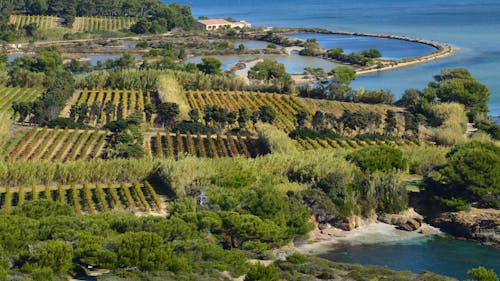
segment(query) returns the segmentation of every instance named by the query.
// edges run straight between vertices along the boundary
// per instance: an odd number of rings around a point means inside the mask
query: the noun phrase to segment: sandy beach
[[[307,242],[295,244],[295,250],[303,254],[310,255],[316,255],[327,252],[333,249],[343,247],[355,245],[370,244],[398,241],[413,239],[436,235],[442,235],[440,230],[426,224],[422,225],[421,231],[409,232],[396,229],[396,226],[378,222],[375,222],[359,227],[351,231],[346,231],[333,228],[321,231],[318,228],[311,233],[311,240]]]

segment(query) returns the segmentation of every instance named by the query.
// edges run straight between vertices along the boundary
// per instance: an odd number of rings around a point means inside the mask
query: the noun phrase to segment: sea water
[[[316,27],[342,31],[394,34],[444,42],[462,49],[453,56],[434,62],[386,72],[359,77],[353,84],[354,88],[379,89],[391,89],[398,97],[408,88],[424,89],[434,74],[439,73],[441,69],[451,67],[466,67],[481,81],[491,89],[489,108],[493,116],[500,116],[500,44],[500,0],[423,0],[419,1],[399,0],[363,0],[351,1],[329,0],[212,0],[178,0],[177,2],[191,6],[194,16],[207,16],[211,18],[228,17],[246,20],[257,26]]]
[[[415,273],[425,270],[457,278],[461,280],[466,279],[466,273],[469,269],[480,266],[484,266],[500,273],[500,251],[493,248],[482,246],[474,242],[457,240],[449,238],[437,237],[424,237],[414,239],[392,242],[352,246],[341,249],[331,251],[320,256],[336,262],[367,264],[387,267],[398,270],[409,270]]]

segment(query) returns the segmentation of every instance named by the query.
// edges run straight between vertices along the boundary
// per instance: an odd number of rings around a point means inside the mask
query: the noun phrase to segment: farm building
[[[221,27],[240,28],[249,27],[253,26],[248,22],[244,21],[229,21],[225,19],[210,19],[208,20],[200,20],[199,19],[198,24],[202,29],[207,30],[215,30]]]

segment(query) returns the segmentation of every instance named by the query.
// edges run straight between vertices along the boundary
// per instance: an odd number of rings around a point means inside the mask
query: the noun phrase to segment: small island
[[[500,128],[488,115],[489,89],[464,68],[443,69],[422,89],[409,89],[397,96],[389,90],[352,89],[351,82],[361,75],[428,62],[453,55],[457,48],[443,43],[401,36],[335,31],[311,28],[263,28],[236,18],[194,20],[190,7],[156,1],[39,0],[2,3],[0,26],[0,196],[0,280],[248,280],[456,280],[465,274],[476,281],[496,280],[495,270],[476,265],[450,277],[427,271],[414,272],[328,261],[318,256],[326,250],[357,245],[448,234],[495,248],[499,248],[500,194]],[[429,45],[434,51],[420,56],[388,59],[375,47],[345,53],[342,47],[325,48],[315,39],[297,39],[294,34],[367,37]]]

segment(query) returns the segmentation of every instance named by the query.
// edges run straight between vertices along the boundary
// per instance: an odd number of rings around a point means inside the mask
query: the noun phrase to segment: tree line
[[[17,1],[3,0],[0,3],[0,12],[2,16],[0,22],[1,40],[12,39],[13,28],[9,23],[9,16],[13,14],[43,15],[60,17],[64,19],[63,25],[71,27],[76,17],[91,16],[111,16],[134,17],[140,19],[137,23],[131,27],[131,31],[139,34],[148,33],[162,33],[177,28],[193,28],[195,22],[192,16],[190,7],[175,3],[165,4],[157,0],[133,0],[129,1],[121,0],[112,1],[106,0],[74,0],[70,1],[60,0],[21,0]]]

